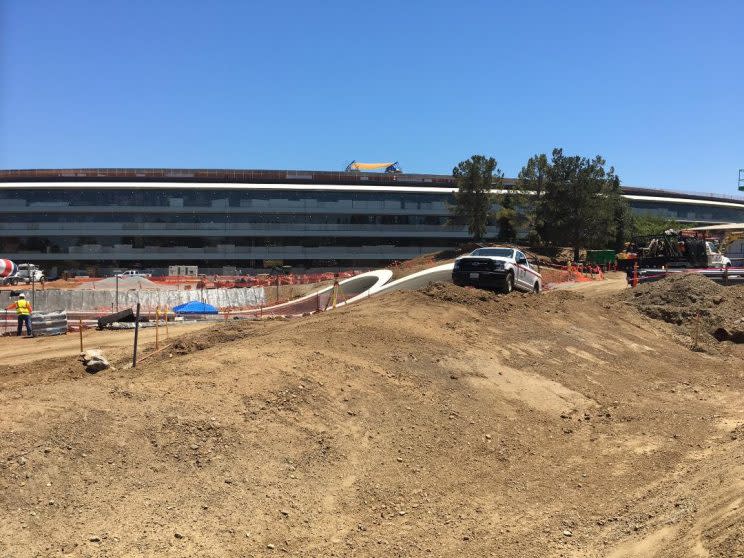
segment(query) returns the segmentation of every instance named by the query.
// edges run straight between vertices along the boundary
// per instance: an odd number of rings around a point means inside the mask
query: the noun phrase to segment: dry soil
[[[154,356],[135,369],[88,374],[70,357],[0,367],[0,556],[387,556],[621,557],[744,556],[744,355],[741,345],[726,342],[714,353],[690,351],[688,330],[644,315],[621,294],[589,289],[530,295],[498,296],[448,285],[433,285],[419,292],[389,294],[340,310],[299,319],[228,323],[184,336],[169,350]]]

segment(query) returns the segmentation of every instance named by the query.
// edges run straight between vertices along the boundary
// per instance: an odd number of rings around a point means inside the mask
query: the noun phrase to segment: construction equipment
[[[726,233],[719,245],[720,251],[728,257],[736,267],[744,266],[744,231],[740,230]]]
[[[397,161],[396,162],[374,163],[362,163],[354,160],[346,167],[346,172],[377,170],[384,169],[384,173],[390,173],[394,174],[402,172]]]
[[[729,232],[725,235],[720,244],[720,249],[722,253],[726,253],[729,248],[735,241],[740,240],[744,240],[744,231],[732,231],[734,232]]]
[[[15,263],[10,260],[6,259],[0,259],[0,278],[4,279],[5,278],[13,276],[17,273],[17,267]]]
[[[42,282],[46,279],[44,273],[40,268],[33,264],[24,263],[16,265],[10,260],[5,259],[0,261],[0,284],[9,285],[17,285],[20,283],[24,283],[28,284],[36,282]]]
[[[628,245],[625,250],[617,255],[618,267],[629,272],[635,263],[642,268],[719,268],[731,266],[730,260],[721,254],[715,242],[709,239],[695,231],[678,231],[670,229],[661,234],[634,238]]]

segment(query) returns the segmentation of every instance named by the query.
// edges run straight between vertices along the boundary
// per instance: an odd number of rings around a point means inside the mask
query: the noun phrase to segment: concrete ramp
[[[424,287],[431,282],[451,282],[451,275],[454,263],[448,263],[417,272],[405,277],[389,282],[379,282],[366,291],[357,296],[347,300],[346,304],[350,304],[368,297],[376,295],[399,291],[414,290]],[[387,270],[378,270],[381,271],[389,271]],[[389,276],[392,277],[391,271]]]
[[[383,285],[371,294],[385,293],[410,290],[416,290],[424,287],[431,282],[443,282],[452,283],[452,271],[455,263],[451,262],[421,271]]]
[[[323,310],[332,306],[333,285],[331,285],[298,299],[285,303],[256,310],[238,312],[233,315],[260,317],[265,316],[299,315]],[[392,271],[385,269],[367,272],[339,282],[340,291],[337,297],[337,307],[365,298],[379,291],[380,288],[392,278]]]
[[[343,281],[339,283],[342,293],[337,301],[336,307],[341,307],[376,295],[399,291],[416,290],[424,287],[431,282],[451,282],[451,275],[454,263],[447,263],[432,268],[420,271],[391,282],[392,272],[386,269],[371,271]],[[299,299],[278,305],[248,312],[242,312],[238,315],[260,316],[295,315],[313,312],[330,308],[333,302],[329,302],[334,287],[329,286]]]

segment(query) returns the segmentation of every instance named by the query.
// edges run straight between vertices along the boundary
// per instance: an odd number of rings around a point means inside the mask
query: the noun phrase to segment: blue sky
[[[624,183],[735,194],[738,168],[744,167],[744,3],[737,1],[436,2],[428,1],[323,2],[27,0],[0,0],[0,168],[75,167],[201,167],[341,169],[350,161],[398,161],[406,172],[449,173],[456,162],[478,152],[496,157],[507,176],[514,176],[530,155],[560,146],[571,154],[602,155],[616,167]]]

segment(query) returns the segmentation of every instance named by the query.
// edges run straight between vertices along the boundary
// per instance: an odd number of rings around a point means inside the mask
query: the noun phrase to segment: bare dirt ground
[[[689,329],[646,316],[622,294],[609,287],[504,297],[447,285],[433,285],[421,291],[392,293],[342,310],[298,319],[223,324],[183,336],[174,346],[135,369],[86,374],[70,357],[38,361],[34,367],[0,366],[0,556],[402,556],[617,557],[744,557],[744,346],[724,341],[714,352],[691,352]]]
[[[78,357],[80,350],[80,340],[77,332],[59,336],[26,338],[24,329],[24,337],[10,336],[0,337],[0,365],[28,365],[39,360],[62,357]],[[114,359],[131,354],[133,343],[133,330],[100,331],[92,329],[84,330],[83,341],[84,349],[102,349]],[[213,322],[183,324],[173,323],[169,324],[168,335],[174,339],[181,335],[214,326]],[[144,349],[155,343],[156,332],[153,327],[142,327],[139,332],[139,341]],[[163,344],[167,342],[165,328],[161,327],[158,335]],[[15,332],[15,324],[7,330]]]

